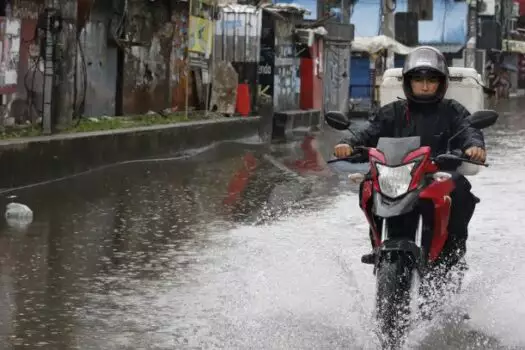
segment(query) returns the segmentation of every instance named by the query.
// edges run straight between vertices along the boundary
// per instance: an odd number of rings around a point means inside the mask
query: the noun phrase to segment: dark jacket
[[[440,102],[435,104],[416,104],[403,100],[395,101],[384,106],[376,113],[371,116],[364,128],[356,132],[356,136],[345,138],[341,142],[354,146],[359,145],[371,147],[376,147],[379,137],[398,137],[421,136],[421,146],[430,146],[432,150],[432,155],[435,156],[446,152],[448,139],[461,129],[468,125],[465,119],[471,114],[458,102],[452,99],[444,99]],[[481,131],[475,128],[468,127],[451,142],[451,149],[465,150],[473,146],[485,148],[484,137]]]

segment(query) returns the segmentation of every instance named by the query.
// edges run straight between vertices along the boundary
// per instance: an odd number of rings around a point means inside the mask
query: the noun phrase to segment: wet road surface
[[[34,222],[26,228],[0,224],[0,348],[6,349],[376,349],[379,344],[373,332],[374,280],[371,267],[360,264],[360,255],[369,250],[366,222],[357,207],[357,196],[341,177],[333,177],[323,163],[340,134],[327,130],[317,140],[306,138],[295,143],[272,146],[271,151],[252,145],[227,144],[185,160],[150,161],[125,165],[42,186],[2,194],[0,206],[14,200],[29,205],[35,212]],[[459,325],[442,319],[418,327],[409,335],[408,349],[525,349],[523,326],[525,315],[525,244],[521,230],[525,222],[523,196],[525,114],[512,113],[521,106],[508,106],[497,126],[485,132],[490,150],[490,167],[470,179],[481,202],[472,221],[467,259],[470,265],[464,294],[451,302],[450,309],[465,307],[473,318]]]

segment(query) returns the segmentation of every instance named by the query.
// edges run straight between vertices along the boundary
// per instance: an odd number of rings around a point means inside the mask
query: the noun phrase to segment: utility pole
[[[76,102],[74,94],[76,81],[75,82],[77,55],[77,0],[53,0],[61,5],[54,8],[59,9],[60,19],[62,23],[61,29],[58,34],[57,57],[57,66],[56,74],[57,80],[56,91],[57,89],[56,117],[57,129],[63,129],[68,127],[72,120]]]
[[[45,45],[44,56],[43,95],[43,116],[42,120],[43,126],[43,132],[46,136],[52,133],[53,104],[54,69],[55,69],[54,65],[55,57],[54,42],[56,39],[52,29],[52,11],[46,11],[46,21],[45,42],[41,44]]]
[[[381,32],[382,34],[393,39],[395,38],[395,16],[396,0],[382,0],[381,5],[382,3],[382,7]],[[388,52],[386,67],[388,69],[394,67],[394,52]]]
[[[465,68],[476,68],[476,50],[477,46],[478,26],[478,0],[470,1],[468,11],[468,38],[466,47],[465,52]]]

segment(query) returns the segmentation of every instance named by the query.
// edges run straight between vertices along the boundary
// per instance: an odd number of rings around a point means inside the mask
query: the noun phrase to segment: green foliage
[[[205,112],[190,112],[187,119],[184,111],[163,116],[158,114],[116,117],[84,118],[81,119],[80,122],[74,121],[71,126],[57,133],[61,134],[102,131],[140,127],[148,126],[172,124],[183,122],[206,119]],[[6,128],[0,132],[0,139],[14,139],[18,138],[43,136],[42,129],[38,126],[33,125],[27,126],[18,126]]]

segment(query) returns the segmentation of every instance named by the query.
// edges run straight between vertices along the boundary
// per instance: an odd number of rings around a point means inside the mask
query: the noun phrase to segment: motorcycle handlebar
[[[461,162],[465,162],[476,165],[481,166],[487,167],[490,165],[488,163],[484,163],[472,160],[466,157],[466,156],[462,150],[457,149],[450,152],[450,153],[439,155],[432,160],[437,163],[443,163],[447,161]],[[349,157],[340,158],[326,161],[328,164],[343,161],[352,162],[363,157],[369,151],[369,147],[360,146],[356,146],[352,153]]]
[[[353,149],[352,153],[350,156],[346,157],[329,160],[327,162],[328,164],[342,161],[353,162],[359,159],[363,159],[365,155],[368,157],[368,152],[369,148],[368,147],[360,146],[355,146]]]
[[[449,153],[440,155],[434,158],[433,161],[439,164],[447,161],[464,162],[480,166],[488,167],[490,165],[487,163],[485,163],[477,161],[472,160],[466,157],[466,156],[463,151],[459,150],[453,150]]]
[[[338,162],[344,161],[348,162],[352,162],[360,158],[361,158],[362,154],[356,154],[354,153],[348,157],[340,158],[329,160],[327,162],[328,164]]]

